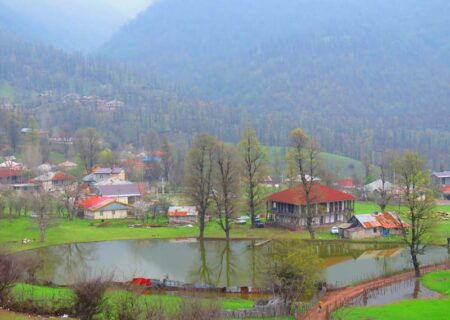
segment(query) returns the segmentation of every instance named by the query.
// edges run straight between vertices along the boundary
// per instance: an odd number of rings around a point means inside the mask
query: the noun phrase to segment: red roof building
[[[6,169],[0,168],[0,184],[15,184],[20,183],[22,172],[22,170],[10,169]]]
[[[354,210],[354,201],[357,199],[352,195],[345,192],[339,191],[319,183],[314,183],[310,195],[310,203],[314,212],[313,225],[318,225],[333,224],[346,221],[349,216],[351,216]],[[270,195],[267,199],[267,204],[268,208],[271,213],[272,220],[276,223],[281,225],[298,226],[306,226],[306,220],[307,204],[305,190],[302,185],[297,185],[286,190]]]
[[[345,178],[347,179],[340,179],[338,182],[339,187],[343,188],[352,189],[356,188],[356,184],[354,180],[350,178]]]

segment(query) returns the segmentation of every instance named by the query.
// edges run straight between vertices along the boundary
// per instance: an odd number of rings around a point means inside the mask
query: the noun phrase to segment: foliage
[[[272,245],[272,250],[268,256],[267,265],[267,272],[275,293],[281,297],[286,305],[291,306],[297,302],[302,297],[313,293],[316,289],[316,282],[320,279],[322,267],[321,262],[317,254],[312,248],[299,246],[295,241],[277,241]]]
[[[110,285],[110,280],[106,280],[101,277],[97,277],[92,279],[86,280],[78,283],[73,286],[74,298],[74,311],[77,316],[82,320],[91,320],[96,315],[103,311],[106,303],[106,297],[105,295],[106,291]]]
[[[5,306],[9,301],[11,290],[15,284],[20,278],[21,274],[21,269],[18,263],[17,258],[12,255],[7,253],[2,250],[0,253],[0,306]]]
[[[251,128],[247,128],[243,135],[239,144],[239,149],[243,164],[243,178],[245,186],[247,205],[251,220],[252,227],[255,226],[256,211],[262,202],[261,191],[259,187],[262,178],[265,172],[265,168],[267,160],[264,150],[259,142],[255,131]]]
[[[407,151],[402,157],[395,158],[394,164],[400,180],[400,184],[404,191],[403,197],[405,202],[405,210],[402,215],[410,225],[408,231],[408,227],[403,229],[403,237],[405,242],[409,247],[411,256],[417,278],[420,274],[418,255],[424,254],[424,243],[431,234],[430,232],[435,220],[433,209],[435,205],[433,193],[429,187],[429,175],[425,168],[425,161],[419,154]]]
[[[196,207],[199,213],[200,231],[200,239],[203,239],[206,213],[212,202],[212,186],[214,159],[214,150],[216,142],[214,138],[206,134],[198,134],[195,138],[187,157],[186,172],[186,193]]]

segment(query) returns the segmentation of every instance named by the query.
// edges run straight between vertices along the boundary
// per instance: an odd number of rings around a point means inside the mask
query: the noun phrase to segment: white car
[[[335,226],[332,226],[330,230],[331,234],[339,234],[339,228]]]
[[[247,220],[239,218],[235,220],[235,223],[239,225],[243,225],[247,223]]]

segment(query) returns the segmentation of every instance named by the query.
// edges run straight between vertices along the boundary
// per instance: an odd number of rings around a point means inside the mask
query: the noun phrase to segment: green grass
[[[450,312],[450,298],[444,299],[433,299],[411,300],[404,300],[394,304],[372,307],[364,307],[344,308],[339,310],[333,314],[333,319],[336,320],[385,320],[420,320],[427,319],[431,320],[448,319]]]
[[[140,223],[135,219],[118,220],[111,220],[107,226],[99,227],[100,222],[86,219],[76,219],[72,221],[63,218],[55,220],[55,226],[49,228],[46,234],[45,242],[39,242],[39,234],[37,225],[35,220],[29,217],[11,218],[4,216],[0,221],[0,245],[4,246],[13,251],[19,251],[52,245],[80,242],[89,242],[134,239],[159,239],[193,237],[197,237],[199,233],[198,226],[191,227],[193,228],[170,226],[147,228],[128,228],[129,224]],[[305,231],[290,231],[283,229],[268,228],[260,229],[251,229],[249,225],[240,226],[234,225],[230,237],[237,239],[270,239],[275,238],[298,239],[309,239],[309,234]],[[445,244],[447,237],[450,233],[450,221],[439,220],[430,243]],[[216,222],[211,222],[206,225],[205,236],[213,238],[224,238],[224,233]],[[354,209],[357,214],[377,211],[377,206],[372,202],[357,202]],[[316,237],[320,240],[339,240],[338,236],[329,233],[328,227],[317,230]],[[399,241],[399,237],[391,237],[390,238],[368,239],[366,241]],[[34,240],[30,243],[23,245],[21,241],[26,238]],[[439,206],[436,210],[443,210]],[[165,222],[158,219],[158,223]]]
[[[63,307],[69,308],[73,304],[74,298],[73,292],[70,288],[50,287],[26,284],[17,284],[13,289],[12,294],[16,301],[33,302],[39,305],[44,304],[51,307],[47,310],[57,309]],[[169,312],[175,312],[183,301],[183,296],[175,295],[153,294],[151,295],[140,295],[137,298],[142,305],[161,303],[165,310]],[[219,308],[226,310],[233,310],[253,307],[253,301],[244,299],[234,298],[228,298],[219,297],[215,298],[199,298],[202,303],[209,304],[213,302],[217,304]],[[124,297],[136,298],[131,293],[124,290],[111,290],[107,292],[107,298],[108,304],[112,307],[119,305],[122,301],[126,301]]]
[[[421,280],[424,286],[425,286],[432,290],[448,296],[450,295],[450,270],[445,270],[443,271],[439,271],[430,273],[423,275]]]

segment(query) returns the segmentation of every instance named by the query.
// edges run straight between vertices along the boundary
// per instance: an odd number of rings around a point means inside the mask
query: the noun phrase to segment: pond
[[[38,249],[22,253],[26,258],[39,257],[43,262],[36,275],[39,280],[49,281],[61,285],[71,284],[84,275],[113,274],[116,281],[129,281],[134,277],[145,277],[159,279],[167,278],[187,282],[205,282],[220,286],[247,286],[260,287],[265,285],[263,267],[269,245],[254,247],[255,241],[236,241],[206,240],[202,242],[192,239],[184,240],[130,240],[62,245]],[[397,245],[365,243],[359,244],[343,242],[317,242],[312,244],[299,241],[299,245],[311,245],[324,262],[323,278],[331,285],[338,287],[411,268],[410,258],[407,250]],[[434,264],[442,262],[449,258],[448,248],[430,245],[421,259],[422,264]]]

